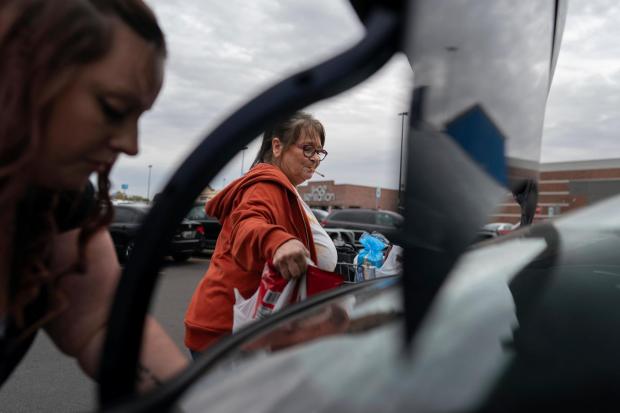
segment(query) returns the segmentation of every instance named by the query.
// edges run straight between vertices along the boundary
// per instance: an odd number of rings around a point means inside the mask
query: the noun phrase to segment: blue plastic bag
[[[384,259],[383,252],[387,246],[387,244],[379,238],[364,232],[359,240],[363,247],[358,254],[357,259],[357,272],[356,281],[361,281],[368,278],[375,278],[366,276],[365,277],[363,267],[380,268],[383,264]]]

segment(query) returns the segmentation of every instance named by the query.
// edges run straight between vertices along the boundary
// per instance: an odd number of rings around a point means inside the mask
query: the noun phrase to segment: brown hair
[[[255,166],[260,163],[273,163],[272,140],[276,137],[280,139],[285,150],[292,145],[298,140],[302,133],[308,133],[318,135],[322,146],[325,142],[325,133],[323,125],[310,114],[303,112],[297,112],[288,118],[278,121],[271,127],[264,131],[261,147],[252,165]]]
[[[75,71],[81,66],[103,58],[111,47],[113,25],[109,17],[118,18],[140,36],[153,45],[163,57],[166,53],[164,37],[152,12],[141,0],[0,0],[0,61],[0,180],[0,227],[7,228],[0,236],[0,255],[5,258],[0,263],[0,290],[9,291],[9,312],[21,325],[24,307],[40,294],[43,285],[52,284],[57,275],[50,274],[49,266],[52,238],[58,229],[53,213],[61,193],[33,188],[28,175],[30,167],[36,160],[37,150],[44,136],[47,118],[53,101],[69,83]],[[110,222],[112,214],[109,187],[109,170],[99,174],[96,204],[82,225],[79,240],[79,259],[75,266],[64,273],[75,270],[83,271],[85,244],[96,231]],[[22,233],[26,224],[29,232],[24,243],[16,244]]]

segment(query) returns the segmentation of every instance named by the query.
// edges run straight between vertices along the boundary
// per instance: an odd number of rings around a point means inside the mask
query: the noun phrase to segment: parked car
[[[376,231],[386,236],[389,240],[393,240],[403,222],[403,217],[399,214],[395,212],[384,210],[349,208],[333,210],[322,222],[322,225],[327,228],[342,228],[354,231],[356,247],[360,247],[359,243],[359,239],[363,232],[371,232]]]
[[[138,204],[119,203],[114,206],[114,218],[109,228],[119,260],[123,262],[127,260],[134,248],[137,231],[150,208],[148,205]],[[184,219],[179,225],[169,248],[168,254],[177,262],[185,261],[199,250],[201,243],[201,239],[197,230],[200,224],[197,222]]]
[[[210,253],[215,249],[215,245],[221,229],[221,224],[217,219],[206,214],[204,203],[196,203],[191,209],[186,216],[186,219],[198,222],[200,224],[197,229],[200,236],[201,243],[200,246],[200,251],[204,253]]]

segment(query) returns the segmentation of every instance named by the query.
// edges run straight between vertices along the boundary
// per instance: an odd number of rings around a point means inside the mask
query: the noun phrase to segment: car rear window
[[[373,212],[360,211],[359,216],[359,222],[360,222],[371,224],[376,224],[375,213]]]
[[[331,217],[329,217],[330,220],[347,221],[355,221],[353,213],[349,212],[342,211],[338,211],[332,213]]]
[[[331,220],[338,221],[356,222],[359,223],[375,224],[375,219],[373,213],[368,211],[335,211],[329,219]]]
[[[381,212],[380,212],[376,214],[377,223],[378,225],[391,226],[395,226],[399,225],[401,220],[396,216],[387,213]]]

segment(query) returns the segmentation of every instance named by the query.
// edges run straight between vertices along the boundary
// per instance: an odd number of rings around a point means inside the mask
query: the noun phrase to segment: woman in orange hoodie
[[[299,112],[275,125],[264,133],[261,148],[251,169],[242,177],[234,181],[216,195],[206,206],[207,214],[218,218],[222,227],[208,270],[195,291],[185,317],[185,344],[193,353],[203,351],[221,337],[231,333],[233,321],[234,291],[235,287],[247,299],[257,290],[265,263],[271,259],[278,272],[287,279],[299,277],[306,271],[308,257],[320,268],[332,272],[337,263],[337,252],[330,237],[325,232],[298,193],[296,187],[313,176],[316,169],[328,153],[323,149],[325,141],[324,129],[321,123],[308,114]]]

